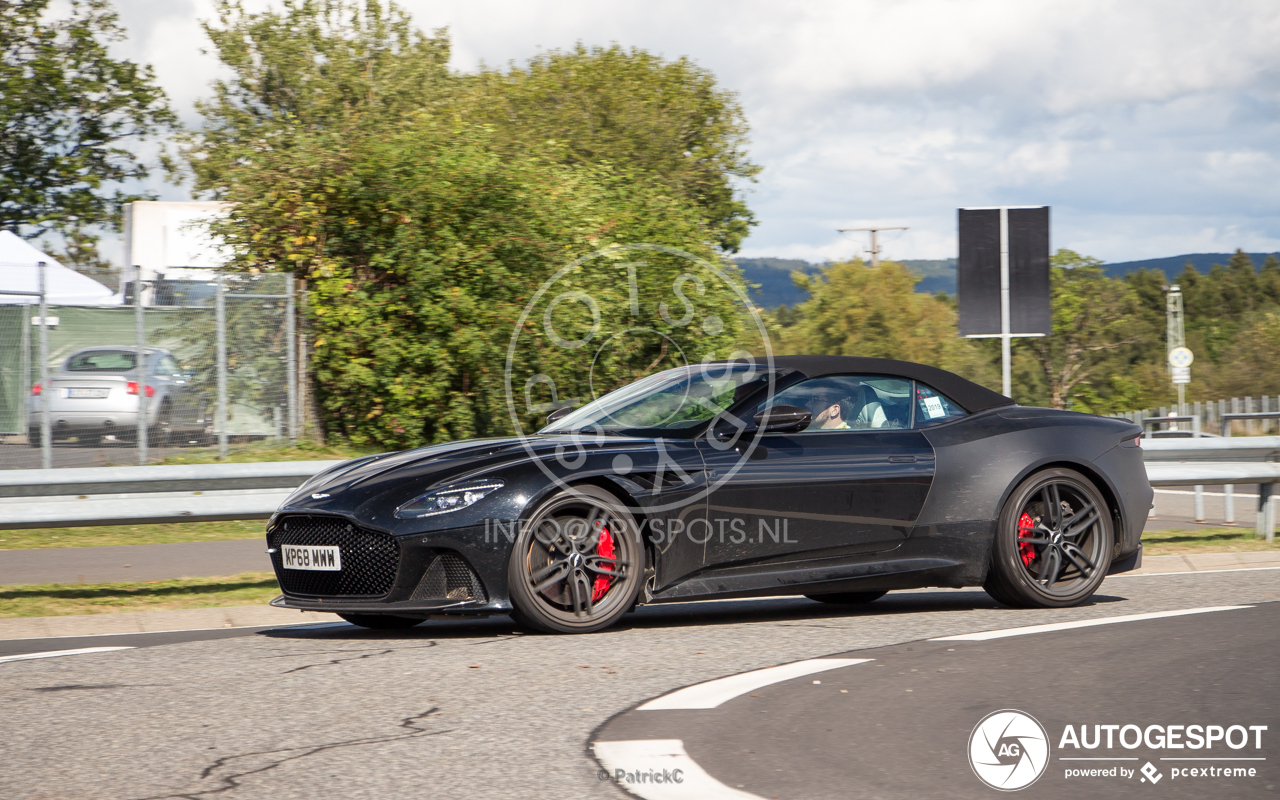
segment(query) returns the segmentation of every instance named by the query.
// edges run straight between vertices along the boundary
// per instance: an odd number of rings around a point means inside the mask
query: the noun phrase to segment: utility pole
[[[876,267],[879,263],[880,250],[878,242],[878,234],[880,231],[901,230],[907,230],[907,226],[898,226],[894,227],[869,227],[838,229],[838,232],[870,232],[871,236],[871,266]]]

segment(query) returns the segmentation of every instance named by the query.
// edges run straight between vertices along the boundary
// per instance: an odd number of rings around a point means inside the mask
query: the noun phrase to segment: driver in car
[[[806,404],[814,417],[808,429],[812,431],[823,430],[828,431],[833,430],[870,429],[883,427],[886,423],[886,416],[878,397],[870,388],[864,385],[857,388],[855,398],[843,397],[833,389],[823,388]]]

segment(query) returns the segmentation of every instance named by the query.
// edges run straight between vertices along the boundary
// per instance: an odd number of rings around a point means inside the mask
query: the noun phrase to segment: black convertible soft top
[[[1014,404],[1012,399],[945,370],[915,363],[881,358],[820,355],[786,355],[773,357],[773,366],[798,371],[810,379],[830,375],[857,374],[869,374],[893,376],[916,380],[928,385],[949,398],[971,413]],[[754,358],[754,362],[764,364],[769,362],[764,358]]]

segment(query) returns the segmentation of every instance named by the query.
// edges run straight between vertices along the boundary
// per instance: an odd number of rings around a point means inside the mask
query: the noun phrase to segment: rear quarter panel
[[[939,552],[978,561],[985,571],[997,519],[1007,496],[1025,476],[1053,464],[1076,468],[1098,484],[1120,518],[1120,556],[1135,549],[1152,495],[1138,447],[1119,448],[1121,441],[1139,435],[1140,428],[1125,421],[1049,409],[1012,407],[997,409],[924,431],[936,453],[935,480],[911,537],[919,547],[926,536]]]

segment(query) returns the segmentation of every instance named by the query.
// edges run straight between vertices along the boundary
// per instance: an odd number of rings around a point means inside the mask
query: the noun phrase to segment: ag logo
[[[1016,791],[1031,785],[1044,773],[1049,761],[1049,743],[1047,733],[1041,724],[1031,716],[1016,710],[1000,710],[985,716],[975,727],[970,735],[968,755],[970,764],[977,777],[990,787],[1003,791]]]

